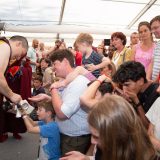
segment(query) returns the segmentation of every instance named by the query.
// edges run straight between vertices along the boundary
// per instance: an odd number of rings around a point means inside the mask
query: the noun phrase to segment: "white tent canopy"
[[[57,38],[64,38],[67,43],[72,43],[78,33],[84,32],[93,34],[94,40],[101,40],[105,38],[109,38],[112,33],[116,31],[121,31],[128,36],[134,31],[136,31],[138,26],[139,22],[144,21],[149,21],[157,15],[160,15],[160,0],[47,0],[43,1],[37,0],[0,0],[0,23],[5,23],[5,35],[3,31],[2,34],[8,37],[17,34],[24,35],[30,40],[34,38],[37,38],[43,41],[53,42]]]

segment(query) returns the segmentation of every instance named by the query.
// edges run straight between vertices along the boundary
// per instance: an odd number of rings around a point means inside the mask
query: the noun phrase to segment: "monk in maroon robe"
[[[6,78],[8,85],[12,90],[14,92],[21,95],[22,99],[24,99],[28,100],[29,97],[31,97],[31,86],[32,70],[29,63],[29,60],[25,60],[27,61],[23,62],[23,65],[21,65],[21,61],[19,61],[13,64],[12,65],[7,71]],[[17,133],[24,133],[26,132],[26,128],[24,122],[22,118],[16,118],[14,114],[10,112],[6,112],[6,132],[10,132],[13,133],[13,137],[17,139],[21,139],[21,136]]]

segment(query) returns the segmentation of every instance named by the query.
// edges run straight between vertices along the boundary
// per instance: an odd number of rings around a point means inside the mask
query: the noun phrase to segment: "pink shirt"
[[[135,61],[139,62],[143,64],[145,68],[145,70],[146,72],[148,68],[150,63],[151,63],[153,55],[154,47],[155,49],[155,44],[147,51],[142,50],[141,46],[139,45],[141,44],[137,44],[136,46]]]

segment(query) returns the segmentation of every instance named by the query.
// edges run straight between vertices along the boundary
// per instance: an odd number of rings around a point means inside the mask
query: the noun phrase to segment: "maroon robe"
[[[32,70],[30,66],[28,61],[24,63],[22,67],[20,67],[19,73],[20,71],[22,73],[18,75],[15,75],[15,77],[11,77],[9,72],[6,76],[7,82],[9,86],[12,90],[14,92],[21,95],[22,97],[22,99],[29,99],[27,98],[31,97],[31,84]],[[7,132],[16,133],[22,133],[26,132],[26,128],[24,122],[22,118],[17,118],[16,119],[15,114],[7,112],[6,113],[6,126]]]

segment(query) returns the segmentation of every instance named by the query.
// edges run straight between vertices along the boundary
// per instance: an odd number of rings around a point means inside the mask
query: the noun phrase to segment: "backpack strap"
[[[124,63],[126,55],[126,53],[127,49],[125,49],[123,56],[122,62]]]

